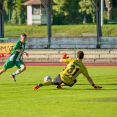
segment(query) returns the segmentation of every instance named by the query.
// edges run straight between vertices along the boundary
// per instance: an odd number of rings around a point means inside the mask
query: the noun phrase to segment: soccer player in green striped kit
[[[25,54],[26,54],[27,57],[28,55],[28,53],[26,52],[24,52],[26,43],[25,44],[27,37],[27,35],[23,33],[22,35],[21,33],[20,40],[18,40],[13,48],[11,53],[9,57],[3,66],[3,67],[0,71],[0,75],[8,69],[14,67],[16,65],[19,69],[15,72],[10,75],[10,76],[14,82],[16,82],[15,75],[17,75],[24,71],[26,68],[26,67],[22,59],[23,59],[22,55]]]

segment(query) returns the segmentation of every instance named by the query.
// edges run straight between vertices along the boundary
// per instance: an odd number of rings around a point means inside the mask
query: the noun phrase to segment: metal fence
[[[61,37],[58,41],[58,39],[55,40],[55,39],[50,42],[49,43],[47,39],[43,39],[39,40],[40,39],[35,39],[35,41],[32,37],[32,39],[27,39],[26,46],[27,49],[36,49],[40,48],[42,49],[59,48],[57,49],[66,48],[73,48],[71,49],[79,48],[96,49],[98,44],[100,46],[100,50],[102,48],[107,48],[116,49],[117,47],[117,39],[115,38],[116,39],[111,39],[109,40],[105,38],[104,39],[102,38],[101,37],[100,42],[97,42],[96,39],[90,40],[82,38],[77,40],[77,39],[73,41],[72,38],[67,40],[67,38],[62,39]],[[1,42],[8,43],[6,42],[10,43],[8,42],[12,43],[16,42],[19,38],[10,39],[6,38],[0,38],[0,42],[3,43]]]

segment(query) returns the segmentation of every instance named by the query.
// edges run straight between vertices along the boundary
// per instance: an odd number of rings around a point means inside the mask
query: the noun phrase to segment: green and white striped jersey
[[[21,49],[23,52],[25,49],[25,47],[26,43],[23,44],[23,42],[22,44],[20,40],[18,40],[12,50],[11,54],[9,58],[10,61],[19,61],[22,55],[23,54],[15,50],[17,49]]]

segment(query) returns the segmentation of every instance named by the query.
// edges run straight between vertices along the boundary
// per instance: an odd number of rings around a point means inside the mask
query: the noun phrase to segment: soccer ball
[[[52,81],[52,78],[49,76],[45,76],[44,78],[44,82],[48,81]]]

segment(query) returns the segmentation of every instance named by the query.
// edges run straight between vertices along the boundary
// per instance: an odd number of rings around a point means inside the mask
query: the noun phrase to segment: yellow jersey
[[[83,75],[87,77],[88,76],[89,76],[88,72],[86,68],[82,62],[82,61],[75,58],[67,58],[69,59],[64,59],[61,61],[67,63],[67,66],[62,70],[64,71],[60,72],[60,76],[62,81],[66,84],[70,85],[74,83],[74,81],[78,75],[82,73]]]

